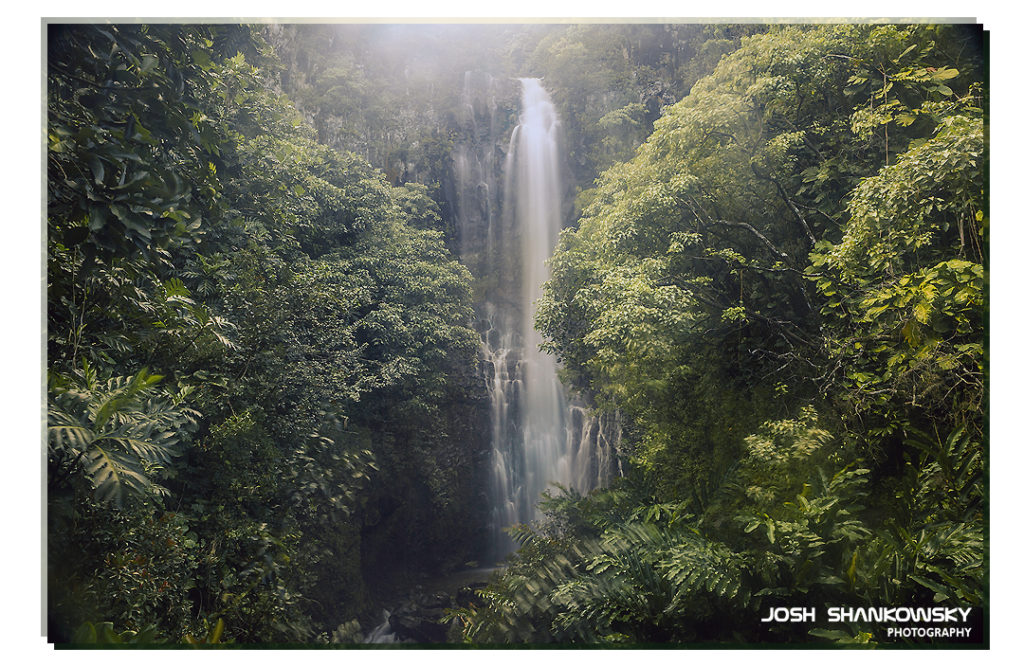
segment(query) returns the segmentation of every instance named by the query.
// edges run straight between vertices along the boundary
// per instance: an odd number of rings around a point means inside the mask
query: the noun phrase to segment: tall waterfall
[[[553,103],[538,79],[522,79],[522,101],[519,125],[513,130],[506,166],[505,212],[513,221],[519,237],[520,267],[519,304],[521,311],[519,373],[521,388],[518,421],[522,442],[521,498],[513,499],[514,521],[525,522],[535,518],[535,502],[551,482],[578,487],[587,480],[574,480],[566,431],[567,404],[553,357],[540,350],[541,336],[534,326],[537,302],[542,294],[542,285],[550,277],[546,262],[553,252],[562,224],[562,177],[560,173],[560,124]]]
[[[561,127],[554,105],[538,79],[522,79],[518,125],[513,127],[503,163],[495,152],[503,121],[500,102],[502,82],[485,75],[467,72],[463,94],[463,140],[455,148],[455,168],[461,255],[478,280],[482,299],[477,309],[491,405],[491,557],[501,559],[516,548],[504,528],[538,519],[537,503],[543,491],[557,483],[584,493],[607,482],[616,469],[615,453],[621,433],[613,416],[595,416],[578,401],[570,398],[558,379],[555,359],[539,349],[543,338],[534,326],[536,305],[549,274],[547,264],[563,224],[562,207],[564,188]]]

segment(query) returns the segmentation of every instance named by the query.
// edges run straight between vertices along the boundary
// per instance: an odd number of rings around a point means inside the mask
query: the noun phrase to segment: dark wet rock
[[[388,617],[387,622],[394,636],[387,641],[425,643],[444,643],[450,641],[450,626],[444,619],[449,610],[478,602],[475,591],[485,587],[492,568],[480,568],[455,573],[430,582],[426,587],[418,586]]]
[[[454,606],[451,596],[441,593],[422,595],[405,602],[390,615],[389,622],[396,635],[400,638],[420,643],[434,643],[445,642],[447,638],[448,626],[443,620],[446,610]]]

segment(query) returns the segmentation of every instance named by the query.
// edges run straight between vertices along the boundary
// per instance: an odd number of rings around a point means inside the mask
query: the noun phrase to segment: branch
[[[785,252],[781,251],[774,246],[769,239],[747,222],[733,222],[720,219],[716,219],[711,222],[733,227],[739,227],[747,230],[753,234],[765,244],[773,253],[782,258],[788,260],[789,256]]]
[[[816,243],[816,239],[811,230],[807,222],[797,209],[793,202],[788,196],[781,183],[772,179],[778,189],[780,194],[789,207],[790,209],[799,220],[804,230],[810,241],[813,247]]]
[[[812,246],[816,244],[816,240],[808,224],[791,200],[780,182],[772,176],[761,173],[752,160],[750,166],[753,173],[759,178],[772,182],[776,187],[781,197],[800,222],[804,230],[810,241]]]
[[[842,225],[831,216],[820,209],[800,202],[792,202],[801,208],[813,211],[825,218],[828,222],[840,229],[842,229]]]
[[[721,224],[727,226],[743,228],[755,235],[770,251],[788,263],[791,261],[789,256],[784,252],[775,247],[770,240],[750,224],[745,222],[734,222],[718,218],[712,218],[705,209],[701,206],[699,201],[691,197],[685,201],[693,214],[696,221],[701,222],[701,217],[695,207],[700,207],[702,212],[707,219],[703,221],[707,226],[708,222]],[[709,229],[712,225],[708,225]]]
[[[744,315],[761,322],[776,330],[789,345],[794,346],[791,338],[804,345],[811,346],[811,341],[798,334],[798,325],[787,320],[781,320],[770,318],[750,308],[744,307]],[[681,278],[677,277],[669,281],[656,283],[659,286],[674,285],[688,288],[689,296],[706,306],[722,311],[727,310],[727,306],[701,293],[701,287]]]

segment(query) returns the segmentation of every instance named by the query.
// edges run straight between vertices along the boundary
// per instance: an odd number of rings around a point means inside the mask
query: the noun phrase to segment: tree
[[[275,61],[259,31],[244,26],[53,26],[51,30],[48,252],[50,382],[49,443],[51,636],[61,642],[78,637],[305,641],[370,611],[379,552],[399,548],[411,557],[398,565],[414,570],[467,559],[481,516],[463,511],[477,475],[483,409],[467,273],[449,255],[435,226],[439,210],[424,188],[395,188],[362,158],[321,146],[297,109],[271,87]],[[393,545],[362,542],[395,502],[407,504],[391,522],[417,527]],[[165,568],[154,563],[163,541],[170,555]]]

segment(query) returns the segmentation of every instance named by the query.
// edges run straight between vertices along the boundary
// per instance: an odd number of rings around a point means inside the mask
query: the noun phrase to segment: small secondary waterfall
[[[477,320],[491,405],[490,556],[499,561],[517,546],[503,530],[512,525],[538,519],[536,504],[543,491],[555,483],[584,492],[607,483],[613,474],[620,473],[615,455],[621,430],[614,415],[594,415],[582,402],[568,395],[558,379],[555,359],[539,349],[543,338],[534,327],[536,305],[549,274],[547,265],[563,223],[562,207],[564,188],[561,128],[555,107],[538,79],[521,79],[518,121],[505,148],[500,142],[508,133],[514,106],[512,82],[473,71],[465,75],[459,124],[461,140],[453,147],[457,222],[460,232],[460,257],[477,279]]]

